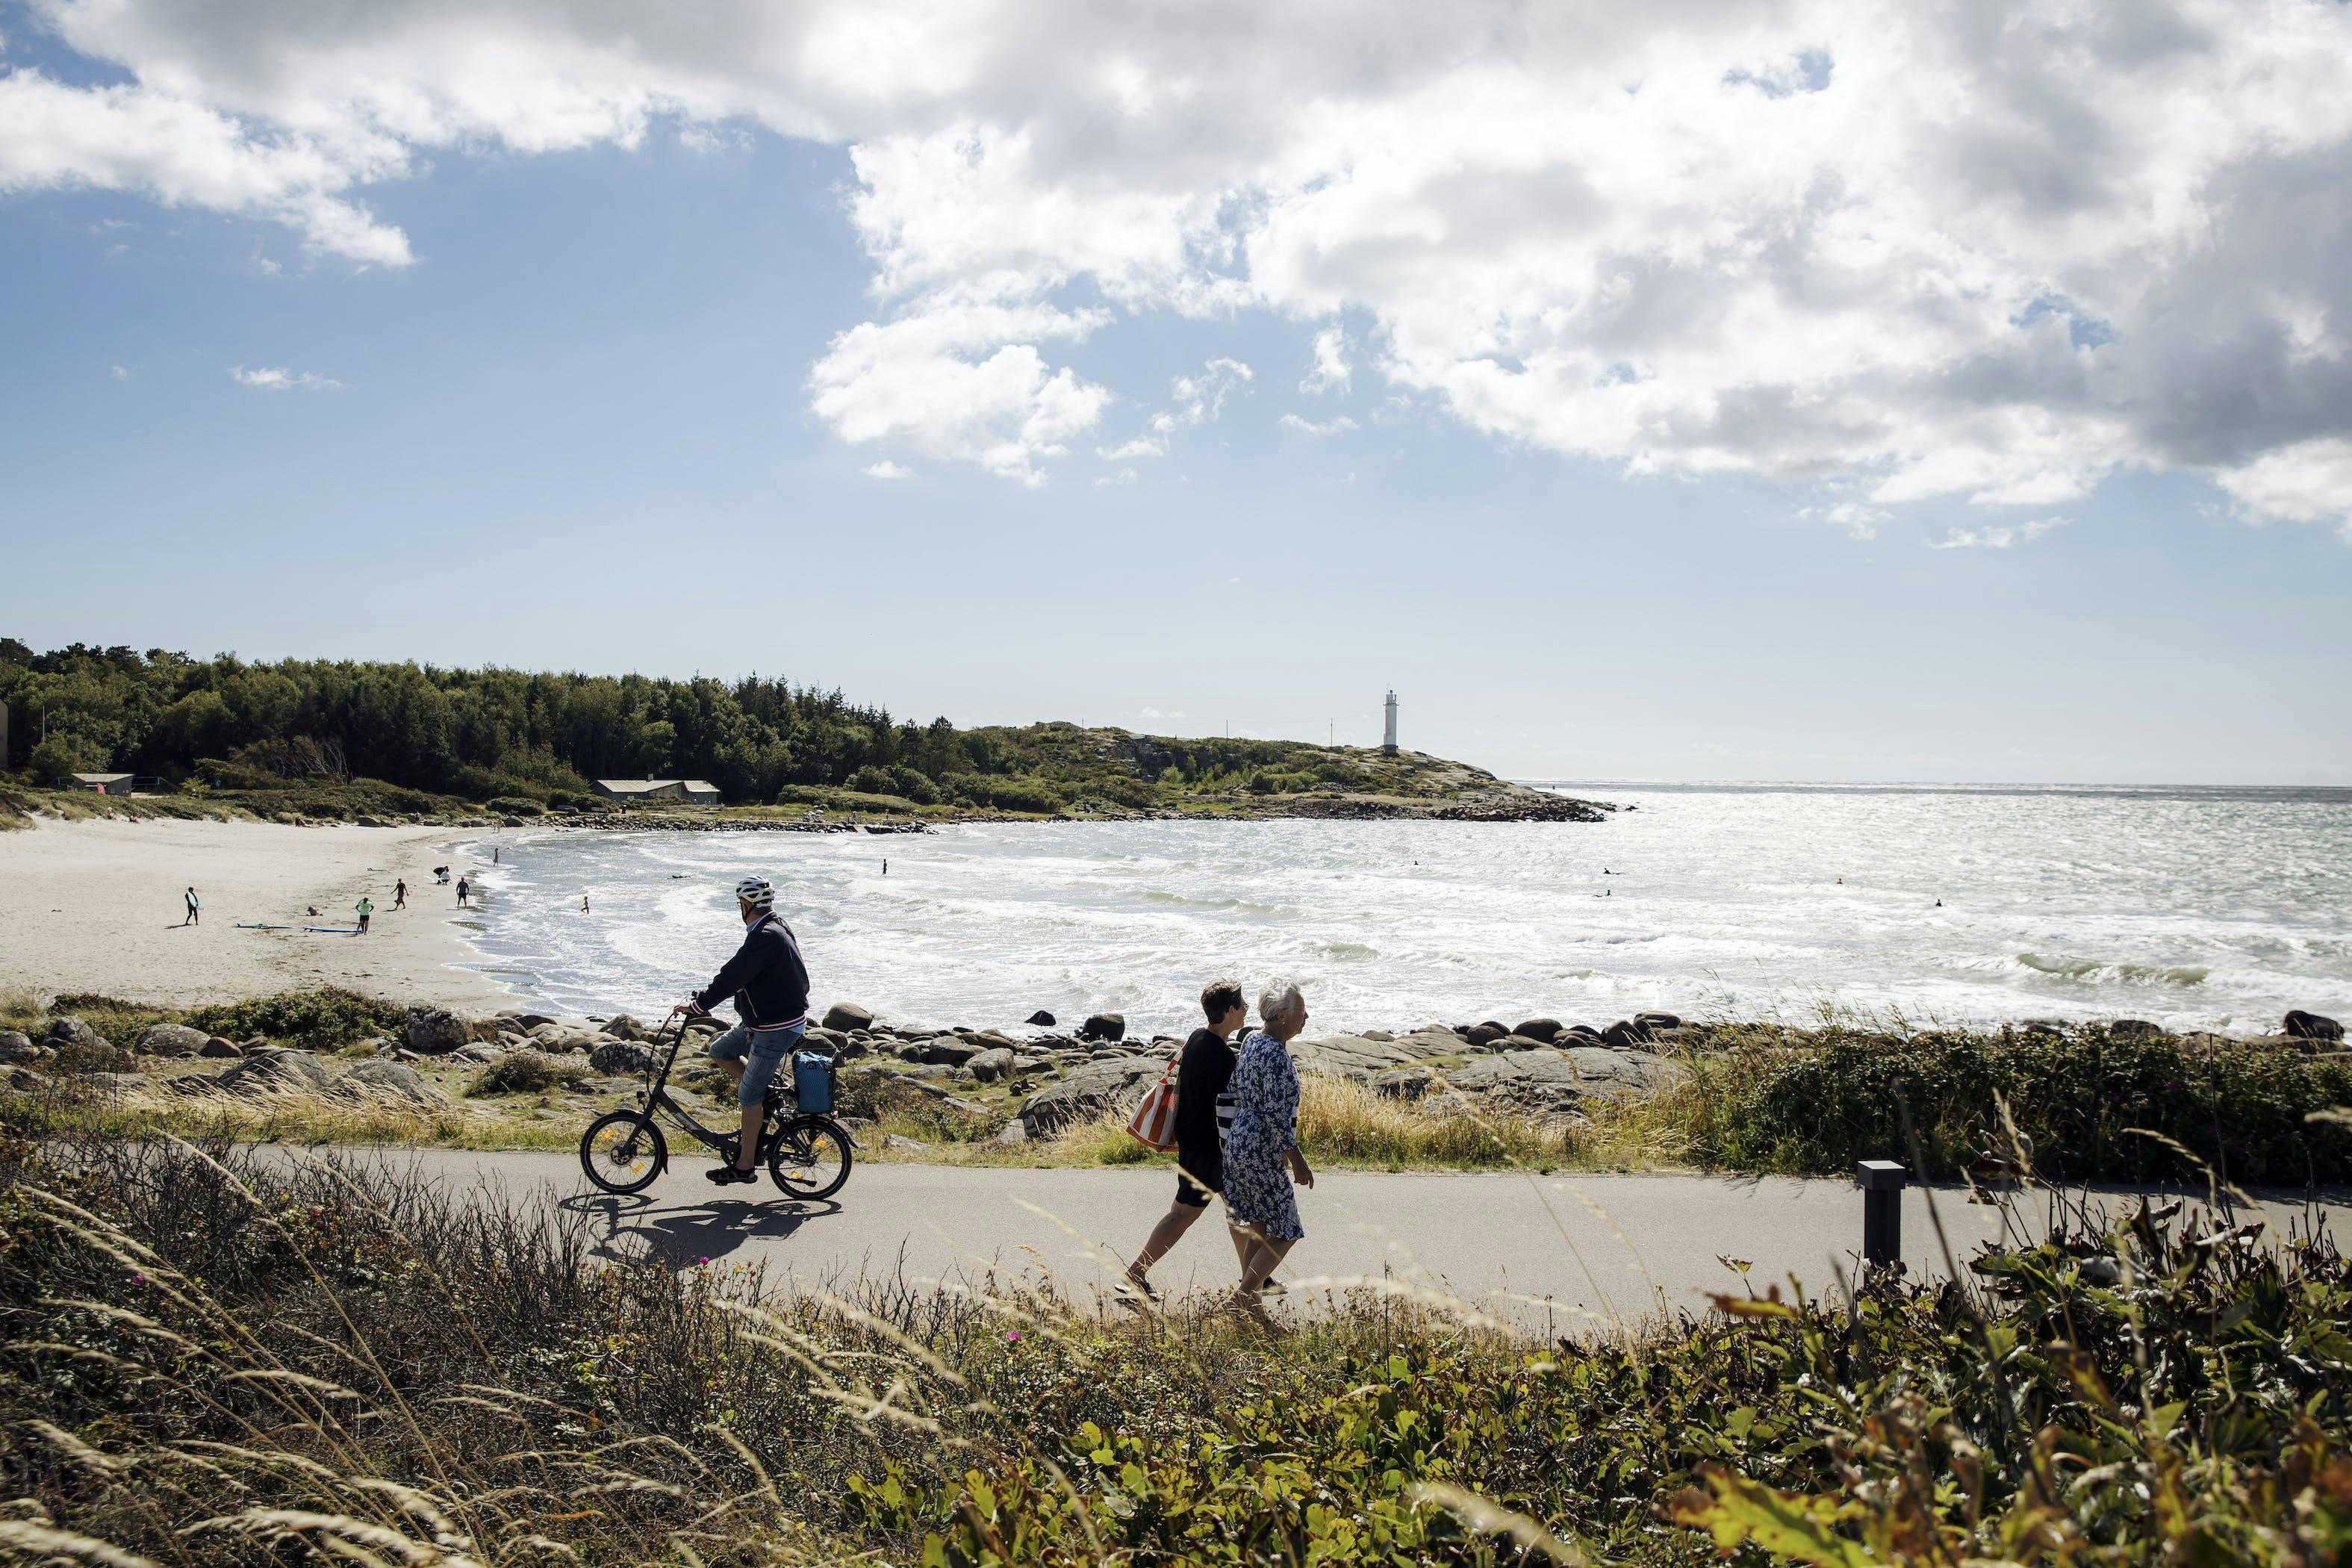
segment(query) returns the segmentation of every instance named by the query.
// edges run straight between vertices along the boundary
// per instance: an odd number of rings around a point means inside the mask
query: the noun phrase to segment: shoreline
[[[183,1007],[328,986],[467,1008],[496,1008],[520,999],[492,978],[458,928],[453,890],[433,884],[431,867],[449,861],[459,846],[491,837],[486,830],[439,826],[314,828],[262,823],[121,817],[69,822],[36,821],[29,828],[0,835],[0,989],[49,995],[95,994]],[[352,906],[364,892],[377,906],[366,937],[304,931],[301,926],[349,924]],[[204,904],[201,924],[182,925],[182,890],[193,884]],[[409,908],[393,910],[394,880],[409,883]]]

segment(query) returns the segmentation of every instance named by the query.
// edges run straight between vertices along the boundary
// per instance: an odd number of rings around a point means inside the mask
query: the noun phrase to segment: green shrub
[[[212,1034],[239,1040],[257,1036],[296,1043],[311,1049],[332,1048],[375,1035],[399,1036],[406,1022],[404,1007],[331,987],[194,1009],[185,1014],[185,1023]]]
[[[469,1096],[538,1092],[580,1081],[592,1074],[587,1064],[537,1051],[518,1049],[484,1067],[474,1078],[465,1092]]]
[[[503,795],[484,802],[485,809],[494,813],[514,816],[534,817],[543,815],[545,807],[539,800],[517,795]]]
[[[2094,1026],[2006,1038],[1954,1030],[1901,1036],[1833,1027],[1790,1042],[1736,1045],[1721,1056],[1694,1058],[1706,1083],[1695,1101],[1704,1118],[1694,1145],[1710,1163],[1744,1170],[1835,1175],[1863,1158],[1910,1160],[1901,1122],[1906,1102],[1931,1176],[1952,1176],[1981,1153],[2008,1152],[1997,1106],[2004,1099],[2040,1173],[2056,1180],[2202,1180],[2205,1165],[2231,1182],[2287,1185],[2352,1181],[2352,1127],[2306,1121],[2311,1112],[2352,1103],[2352,1061],[2242,1041],[2216,1046],[2173,1037],[2118,1037]]]

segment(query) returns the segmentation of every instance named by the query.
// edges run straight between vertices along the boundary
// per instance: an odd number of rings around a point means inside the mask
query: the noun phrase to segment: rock
[[[566,1087],[569,1093],[598,1096],[631,1094],[639,1089],[641,1080],[630,1078],[613,1077],[582,1079]]]
[[[337,1079],[330,1088],[330,1091],[348,1098],[371,1097],[400,1100],[419,1105],[433,1106],[451,1104],[449,1098],[422,1077],[415,1069],[386,1058],[366,1060]]]
[[[2030,1019],[2019,1025],[2019,1032],[2027,1036],[2063,1036],[2068,1026],[2066,1021],[2056,1019]]]
[[[853,1003],[836,1003],[828,1007],[821,1021],[823,1028],[844,1032],[861,1029],[870,1030],[876,1018],[869,1009]]]
[[[1392,1042],[1378,1042],[1362,1036],[1339,1036],[1318,1040],[1295,1040],[1289,1049],[1295,1067],[1301,1073],[1318,1073],[1368,1082],[1374,1074],[1408,1064],[1418,1052]]]
[[[2284,1016],[2282,1032],[2293,1040],[2339,1043],[2344,1037],[2344,1027],[2338,1020],[2294,1009]]]
[[[1552,1042],[1557,1045],[1567,1045],[1578,1040],[1598,1045],[1602,1041],[1602,1031],[1588,1025],[1577,1024],[1564,1026]]]
[[[883,1147],[887,1152],[905,1154],[925,1154],[934,1151],[934,1145],[913,1138],[893,1133],[885,1138]]]
[[[1492,1044],[1495,1050],[1507,1052],[1517,1051],[1548,1047],[1551,1042],[1513,1033]]]
[[[1030,1140],[1026,1125],[1016,1117],[1005,1124],[991,1140],[992,1143],[1002,1146],[1016,1146],[1024,1144]]]
[[[1512,1030],[1512,1034],[1545,1045],[1553,1044],[1561,1029],[1559,1020],[1549,1018],[1536,1018],[1520,1023]]]
[[[599,1075],[628,1075],[642,1076],[651,1068],[653,1054],[647,1047],[632,1041],[615,1039],[597,1047],[589,1053],[589,1067]]]
[[[16,1092],[36,1093],[50,1090],[55,1087],[52,1079],[26,1067],[15,1066],[8,1068],[6,1081],[9,1089]]]
[[[0,1067],[19,1065],[38,1059],[43,1053],[25,1033],[11,1029],[0,1029]]]
[[[1613,1048],[1633,1048],[1644,1042],[1647,1037],[1646,1031],[1630,1020],[1619,1020],[1612,1023],[1601,1031],[1601,1040],[1604,1046]]]
[[[1074,1068],[1062,1078],[1034,1091],[1024,1100],[1018,1114],[1032,1137],[1049,1136],[1066,1127],[1114,1110],[1126,1110],[1140,1100],[1146,1087],[1158,1077],[1161,1064],[1146,1059],[1129,1058],[1087,1063]]]
[[[1378,1029],[1368,1029],[1360,1032],[1361,1037],[1380,1043],[1388,1043],[1393,1041],[1395,1037],[1388,1031]]]
[[[1412,1067],[1389,1070],[1373,1076],[1370,1084],[1375,1092],[1385,1098],[1416,1101],[1428,1092],[1436,1080],[1436,1074],[1428,1068]]]
[[[243,1048],[234,1042],[219,1037],[209,1037],[199,1050],[199,1056],[209,1058],[232,1058],[243,1057]]]
[[[927,1040],[904,1043],[898,1047],[896,1054],[900,1060],[921,1065],[960,1067],[985,1052],[989,1047],[948,1036]]]
[[[1025,1021],[1028,1026],[1039,1027],[1051,1028],[1056,1026],[1055,1015],[1041,1009],[1029,1016]]]
[[[623,1013],[604,1021],[601,1027],[601,1033],[621,1040],[636,1041],[644,1039],[647,1033],[644,1026],[629,1015]]]
[[[1677,1016],[1663,1012],[1640,1012],[1635,1015],[1633,1021],[1635,1025],[1644,1026],[1654,1031],[1683,1027],[1684,1021]]]
[[[1079,1037],[1083,1040],[1119,1041],[1125,1038],[1126,1026],[1123,1015],[1113,1013],[1101,1013],[1087,1016],[1079,1032]]]
[[[971,1057],[963,1064],[979,1082],[992,1083],[1011,1076],[1016,1058],[1012,1050],[1000,1047],[980,1052]]]
[[[1577,1072],[1580,1086],[1585,1092],[1612,1096],[1623,1096],[1645,1092],[1687,1077],[1689,1069],[1682,1064],[1643,1050],[1616,1050],[1590,1047],[1572,1047],[1566,1053]]]
[[[57,1017],[52,1022],[45,1038],[46,1046],[54,1050],[62,1050],[70,1045],[89,1048],[110,1048],[108,1042],[92,1027],[78,1016],[68,1015]]]
[[[1447,1075],[1449,1082],[1457,1089],[1475,1093],[1507,1084],[1548,1083],[1574,1089],[1580,1080],[1577,1068],[1568,1057],[1551,1047],[1537,1047],[1483,1058],[1473,1061]]]
[[[244,1095],[275,1092],[319,1092],[327,1089],[331,1079],[324,1068],[309,1053],[273,1047],[249,1052],[243,1060],[223,1071],[214,1081],[222,1091]]]
[[[92,1034],[89,1038],[94,1044],[79,1040],[57,1041],[52,1037],[53,1060],[51,1065],[55,1072],[67,1075],[85,1075],[129,1072],[135,1069],[137,1064],[131,1054]]]
[[[2167,1037],[2170,1032],[2154,1022],[2137,1019],[2118,1019],[2110,1023],[2107,1031],[2112,1038],[2158,1038]]]
[[[155,1081],[136,1071],[99,1071],[79,1075],[77,1087],[89,1090],[120,1094],[146,1090]]]
[[[479,1044],[470,1044],[448,1054],[448,1061],[476,1064],[488,1064],[499,1060],[506,1052]]]
[[[1486,1021],[1474,1026],[1462,1036],[1474,1047],[1488,1046],[1506,1037],[1511,1032],[1499,1022]]]
[[[406,1047],[422,1055],[446,1055],[457,1051],[469,1044],[471,1033],[466,1022],[448,1010],[423,1005],[413,1005],[408,1010],[402,1037]]]
[[[178,1024],[160,1023],[149,1027],[140,1035],[135,1049],[137,1054],[168,1058],[191,1058],[199,1055],[210,1039],[205,1032]]]

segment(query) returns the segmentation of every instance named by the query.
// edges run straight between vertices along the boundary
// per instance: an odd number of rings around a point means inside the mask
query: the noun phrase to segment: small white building
[[[620,780],[600,779],[593,782],[596,793],[604,798],[625,804],[643,804],[673,801],[706,805],[718,805],[720,799],[719,788],[704,780]]]

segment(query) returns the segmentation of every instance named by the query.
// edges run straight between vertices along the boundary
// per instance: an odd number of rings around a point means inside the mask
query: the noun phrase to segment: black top
[[[695,1000],[706,1011],[719,1000],[732,994],[741,1022],[749,1026],[782,1026],[803,1017],[807,1012],[809,980],[796,940],[784,922],[771,911],[762,914],[747,928],[742,946]]]
[[[1237,1059],[1230,1046],[1213,1031],[1204,1027],[1193,1031],[1181,1055],[1178,1075],[1178,1102],[1174,1129],[1180,1157],[1198,1152],[1213,1158],[1220,1149],[1215,1112],[1217,1097],[1224,1090]]]

